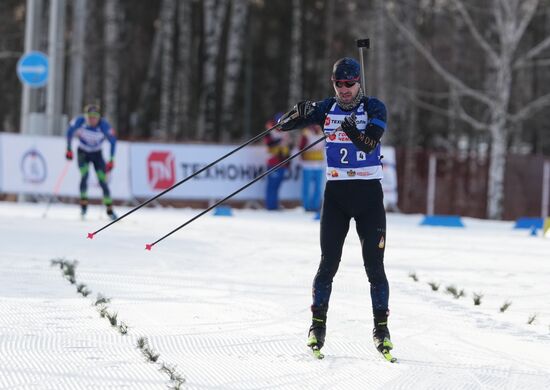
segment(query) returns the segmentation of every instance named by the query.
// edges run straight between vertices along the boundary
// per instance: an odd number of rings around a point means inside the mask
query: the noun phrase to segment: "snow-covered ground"
[[[419,227],[420,216],[388,215],[386,268],[390,283],[391,328],[397,365],[382,360],[370,341],[372,324],[369,290],[353,225],[350,230],[340,268],[334,283],[324,360],[314,360],[305,345],[308,326],[311,284],[319,259],[318,222],[299,209],[276,213],[237,209],[232,217],[205,216],[154,247],[151,252],[143,250],[146,243],[152,242],[196,214],[198,210],[164,209],[143,209],[88,240],[85,235],[107,223],[99,206],[91,207],[88,221],[79,221],[77,206],[53,205],[44,219],[44,204],[0,203],[0,389],[164,389],[172,383],[159,368],[162,363],[173,367],[186,378],[185,389],[550,389],[550,238],[533,237],[526,231],[513,230],[510,223],[466,219],[467,229]],[[85,298],[49,262],[59,257],[78,261],[75,278],[93,292]],[[99,315],[94,303],[99,292],[112,299],[107,308],[130,328],[124,336]],[[150,347],[161,355],[156,363],[148,363],[136,345],[139,337],[147,337]],[[466,296],[457,300],[444,291],[449,284],[465,290]],[[473,305],[472,293],[484,294],[480,306]],[[504,313],[498,310],[507,300],[512,304]],[[440,283],[439,291],[432,291],[428,282]],[[526,322],[533,315],[537,316],[531,326]],[[408,276],[415,272],[418,283]]]

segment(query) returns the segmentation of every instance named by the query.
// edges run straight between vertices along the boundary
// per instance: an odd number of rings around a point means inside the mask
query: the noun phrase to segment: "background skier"
[[[66,157],[69,161],[73,159],[73,154],[71,145],[72,139],[75,135],[79,138],[79,144],[77,150],[77,161],[81,176],[80,185],[80,198],[81,214],[83,218],[87,214],[88,198],[87,190],[88,184],[89,164],[93,163],[98,180],[103,192],[103,203],[106,207],[106,212],[111,219],[116,219],[116,215],[113,210],[110,192],[107,182],[107,173],[111,171],[114,167],[114,157],[115,153],[116,139],[114,130],[104,117],[102,119],[99,106],[91,104],[86,106],[82,115],[75,117],[70,123],[66,132],[67,138],[67,144]],[[109,162],[105,163],[102,153],[102,144],[106,138],[111,145]]]

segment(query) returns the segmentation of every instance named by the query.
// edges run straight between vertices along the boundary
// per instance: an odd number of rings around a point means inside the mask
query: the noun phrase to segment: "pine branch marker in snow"
[[[224,159],[228,157],[250,144],[263,137],[275,129],[298,117],[298,113],[296,112],[281,122],[276,124],[270,128],[265,130],[224,155],[185,178],[139,205],[97,230],[87,234],[87,239],[93,239],[95,235],[112,225],[118,222],[153,201],[196,176],[210,168]]]

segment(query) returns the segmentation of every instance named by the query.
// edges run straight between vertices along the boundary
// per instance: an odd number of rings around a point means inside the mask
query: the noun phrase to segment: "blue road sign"
[[[24,54],[19,60],[17,64],[17,73],[21,82],[31,87],[36,88],[46,85],[48,78],[48,57],[44,53],[35,51]]]

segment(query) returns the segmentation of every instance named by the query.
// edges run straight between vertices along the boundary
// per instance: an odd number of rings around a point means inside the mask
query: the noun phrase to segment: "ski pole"
[[[43,214],[42,218],[45,218],[47,214],[55,196],[59,191],[62,183],[68,171],[69,165],[70,167],[71,162],[72,161],[68,160],[65,165],[55,184],[52,194],[48,202],[45,210]]]
[[[214,208],[237,194],[250,186],[272,172],[317,144],[325,140],[328,135],[325,135],[320,138],[308,146],[282,161],[276,165],[256,178],[216,203],[208,208],[187,221],[183,224],[173,230],[154,242],[150,244],[146,244],[145,249],[150,251],[153,246],[189,224],[203,215],[210,211]]]
[[[275,129],[298,117],[298,112],[295,112],[283,121],[266,130],[252,138],[226,154],[197,171],[156,195],[137,206],[99,229],[91,233],[88,233],[87,238],[93,239],[96,234],[116,223],[158,198],[182,184],[213,166],[253,142],[259,139]]]

